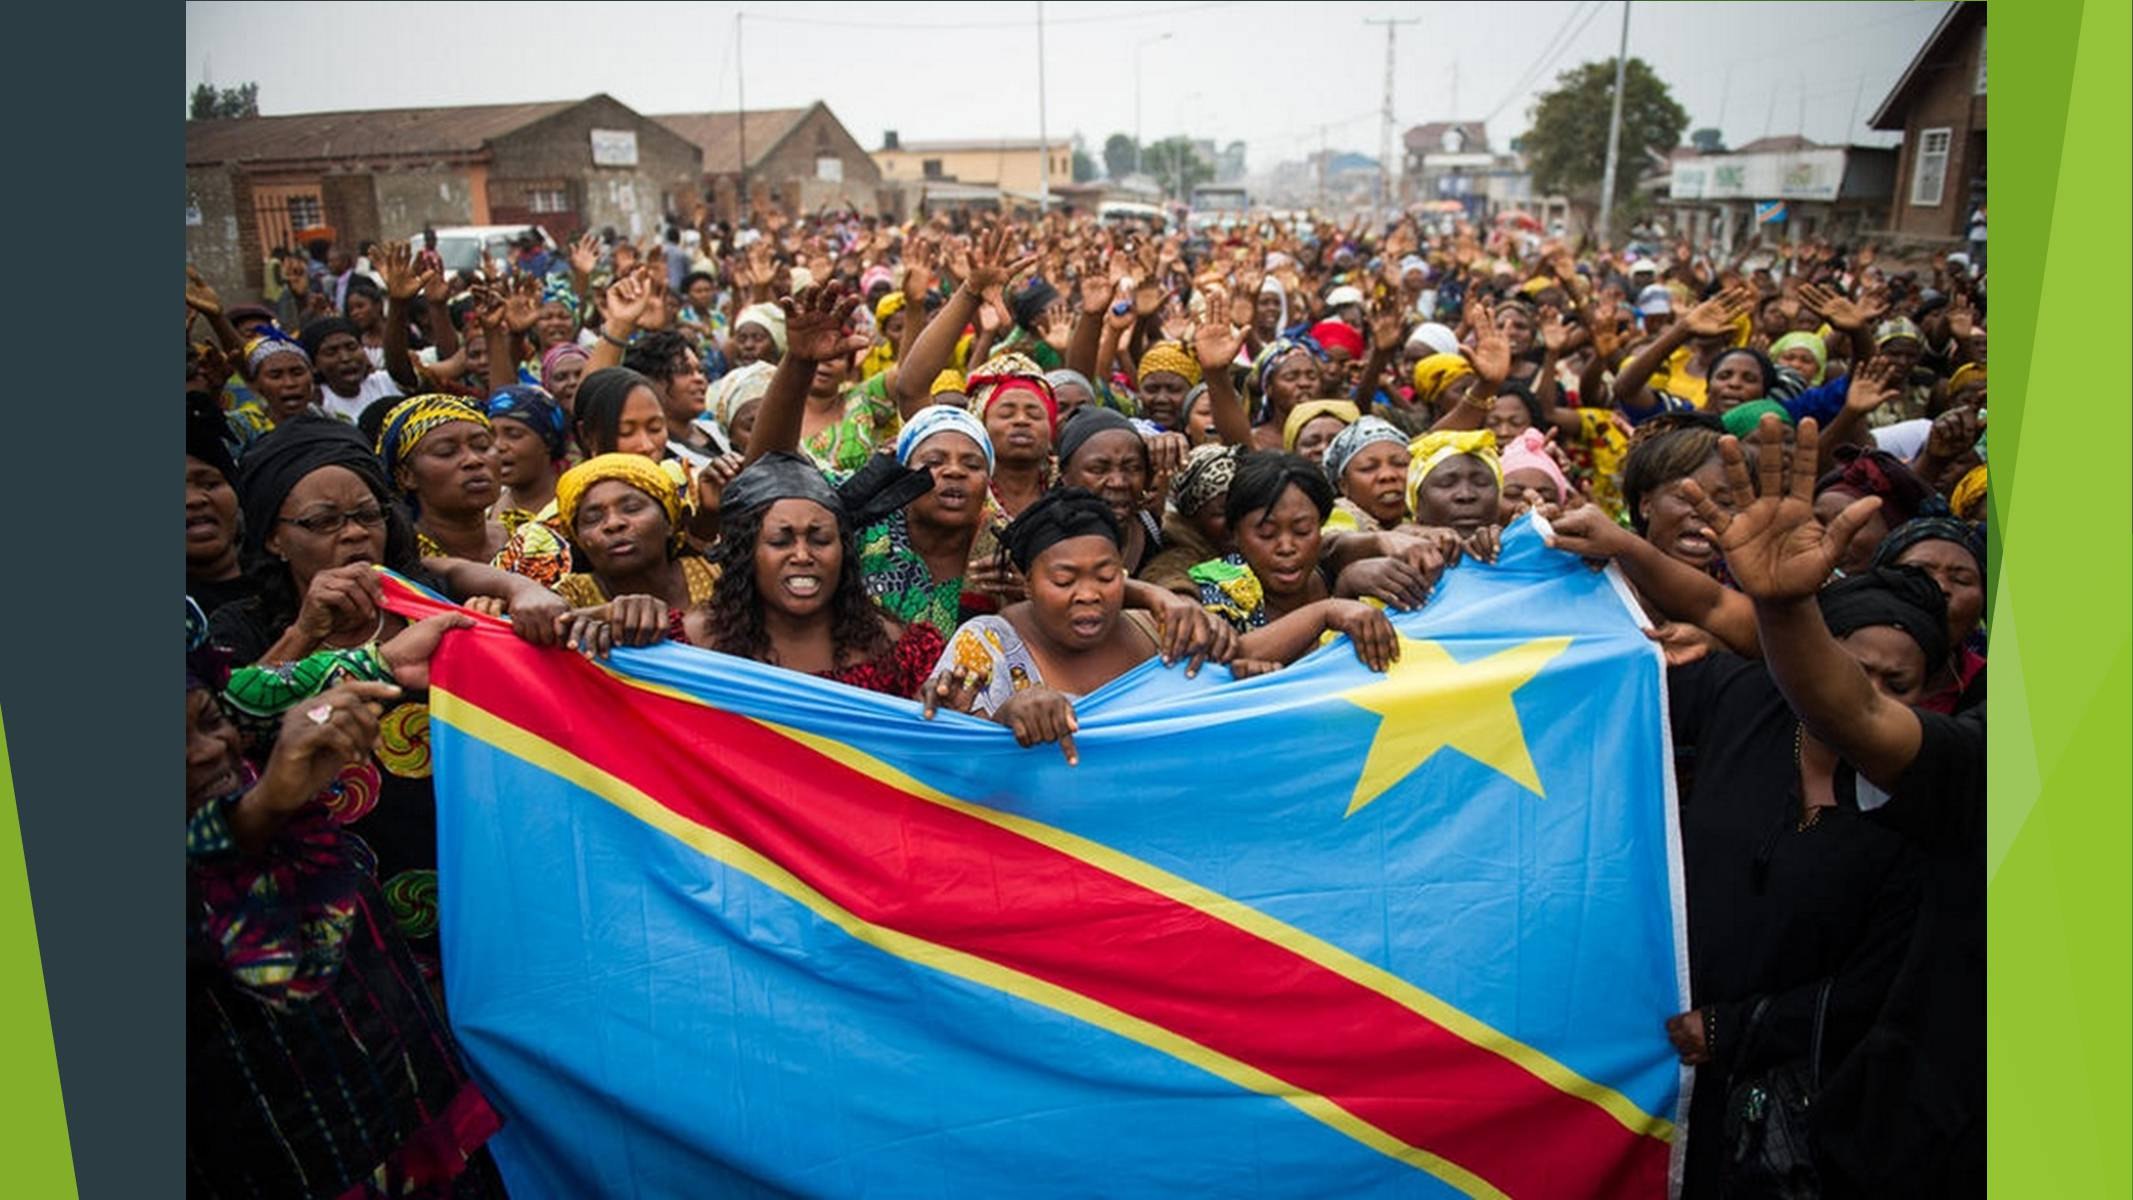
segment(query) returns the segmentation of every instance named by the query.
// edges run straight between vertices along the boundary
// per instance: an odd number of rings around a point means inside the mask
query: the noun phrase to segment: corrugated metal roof
[[[698,146],[703,156],[703,169],[706,174],[734,174],[740,170],[740,122],[735,111],[654,115],[650,117]],[[751,170],[813,109],[812,105],[804,108],[749,110],[746,114],[746,142]]]
[[[187,122],[186,129],[186,161],[188,166],[244,161],[340,160],[432,155],[467,155],[481,152],[489,141],[585,102],[583,100],[536,103],[335,112]]]

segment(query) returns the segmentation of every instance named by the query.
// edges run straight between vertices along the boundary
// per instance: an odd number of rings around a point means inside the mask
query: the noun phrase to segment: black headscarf
[[[790,452],[773,452],[764,455],[738,474],[721,492],[720,513],[738,514],[762,508],[781,499],[805,499],[819,504],[833,513],[842,525],[847,523],[848,515],[841,497],[811,458]]]
[[[1031,279],[1024,289],[1010,300],[1009,304],[1015,323],[1022,328],[1034,330],[1046,309],[1059,299],[1060,292],[1042,277]]]
[[[1944,514],[1918,517],[1895,527],[1885,536],[1876,551],[1872,564],[1877,567],[1895,566],[1898,557],[1906,550],[1922,542],[1938,540],[1954,543],[1969,552],[1976,561],[1978,571],[1982,574],[1986,568],[1986,547],[1982,529]]]
[[[1080,488],[1059,488],[1046,493],[1026,508],[1002,533],[1001,541],[1018,570],[1027,573],[1037,556],[1060,541],[1083,536],[1101,536],[1123,548],[1123,534],[1109,504],[1088,490]]]
[[[354,472],[389,511],[397,500],[381,463],[356,427],[324,416],[300,414],[262,437],[245,454],[237,482],[245,528],[246,549],[255,552],[263,550],[266,537],[279,524],[279,514],[290,492],[309,474],[324,467],[339,466]]]
[[[360,344],[361,333],[355,324],[344,317],[329,316],[316,319],[303,326],[297,341],[316,364],[321,344],[330,336],[344,333],[356,338]]]
[[[1890,626],[1903,631],[1918,644],[1924,656],[1928,675],[1942,667],[1948,656],[1945,595],[1929,575],[1915,567],[1878,567],[1844,578],[1827,586],[1818,594],[1822,615],[1832,634],[1841,638],[1863,627]]]
[[[1139,432],[1130,420],[1117,412],[1093,403],[1079,406],[1060,423],[1055,447],[1059,464],[1064,468],[1082,446],[1091,438],[1099,433],[1120,430],[1134,434],[1138,443]],[[1147,454],[1145,443],[1140,443],[1144,460]]]
[[[186,399],[186,454],[212,466],[234,486],[236,479],[236,465],[230,449],[228,436],[230,431],[227,418],[212,395],[201,392],[188,392]]]
[[[1330,515],[1334,504],[1334,491],[1322,468],[1300,455],[1268,450],[1245,453],[1239,457],[1225,503],[1225,514],[1232,528],[1238,526],[1246,514],[1272,507],[1291,485],[1301,489],[1317,510],[1321,523]]]

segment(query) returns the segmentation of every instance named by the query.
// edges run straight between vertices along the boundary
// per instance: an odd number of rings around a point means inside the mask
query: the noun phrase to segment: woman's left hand
[[[1237,637],[1235,631],[1228,623],[1212,616],[1199,603],[1164,589],[1159,600],[1151,596],[1153,611],[1161,627],[1161,653],[1166,667],[1185,659],[1187,678],[1195,677],[1203,662],[1226,664],[1235,656]]]
[[[1678,1014],[1666,1022],[1667,1034],[1683,1065],[1694,1066],[1702,1065],[1712,1060],[1703,1010],[1698,1009]]]
[[[527,579],[525,585],[509,601],[509,616],[516,634],[522,639],[539,646],[550,647],[560,644],[558,619],[569,612],[569,605],[558,595]]]
[[[401,686],[413,690],[427,690],[430,680],[430,661],[447,630],[472,627],[477,623],[465,613],[444,613],[416,622],[380,646],[379,654]]]

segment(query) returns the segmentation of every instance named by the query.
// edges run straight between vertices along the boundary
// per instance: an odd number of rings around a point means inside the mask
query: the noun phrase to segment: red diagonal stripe
[[[1327,1098],[1393,1136],[1458,1164],[1513,1196],[1664,1194],[1668,1144],[1628,1130],[1608,1114],[1362,984],[1192,907],[1032,839],[890,787],[744,717],[634,687],[565,653],[540,652],[493,628],[454,637],[437,664],[440,687],[622,779],[679,815],[760,851],[863,920],[966,952],[1085,995]]]

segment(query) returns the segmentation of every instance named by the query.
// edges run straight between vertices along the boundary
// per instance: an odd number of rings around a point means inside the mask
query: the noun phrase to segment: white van
[[[513,245],[529,230],[540,237],[549,250],[555,250],[556,244],[546,230],[536,225],[441,226],[434,229],[437,241],[436,249],[448,271],[469,271],[481,269],[485,257],[507,264],[511,261]],[[407,239],[419,254],[424,245],[423,232],[419,229]]]

